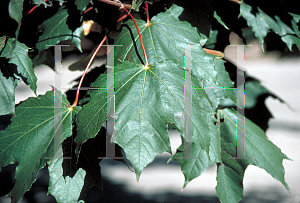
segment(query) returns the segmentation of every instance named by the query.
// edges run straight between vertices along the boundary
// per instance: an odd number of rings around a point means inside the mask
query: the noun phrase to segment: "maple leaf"
[[[267,33],[271,30],[281,37],[281,40],[286,43],[291,52],[293,44],[296,44],[300,51],[300,38],[299,29],[297,25],[300,19],[300,15],[289,13],[293,18],[291,23],[293,29],[292,29],[284,23],[281,20],[278,16],[275,16],[276,21],[271,17],[265,13],[259,8],[257,8],[259,12],[255,15],[251,13],[252,8],[250,5],[246,4],[242,1],[240,8],[240,13],[239,17],[242,16],[247,22],[248,26],[252,28],[252,30],[259,41],[264,51],[264,39],[267,35]]]
[[[116,49],[115,54],[116,63],[115,72],[115,142],[121,146],[135,169],[138,179],[143,169],[153,160],[155,156],[164,152],[170,152],[169,136],[167,127],[168,123],[175,123],[176,128],[184,134],[184,114],[192,119],[192,139],[209,155],[209,150],[211,133],[210,126],[215,120],[210,100],[203,89],[193,91],[193,99],[191,105],[193,109],[192,115],[188,115],[184,102],[184,46],[181,45],[198,43],[193,49],[193,60],[195,64],[192,68],[193,84],[202,88],[203,83],[226,86],[233,85],[222,63],[215,59],[213,55],[208,54],[201,48],[200,43],[204,43],[208,39],[203,35],[199,35],[197,29],[192,27],[189,23],[180,21],[178,17],[182,11],[181,7],[174,5],[168,10],[152,18],[149,26],[142,20],[137,21],[141,31],[150,65],[148,69],[142,65],[134,49],[134,44],[128,31],[124,29],[116,40],[116,43],[123,44],[122,48]],[[107,102],[114,98],[107,98],[106,87],[106,75],[102,75],[93,83],[92,87],[101,89],[92,91],[90,101],[77,116],[78,135],[75,139],[78,145],[95,136],[106,119]],[[129,25],[133,31],[133,36],[138,35],[131,21]],[[141,50],[141,46],[137,45],[137,51]],[[134,40],[138,44],[138,37]]]
[[[37,78],[34,73],[31,60],[28,55],[28,47],[24,44],[17,41],[13,38],[7,40],[5,47],[1,50],[0,61],[1,61],[0,66],[0,84],[3,88],[0,88],[1,97],[0,98],[1,104],[0,111],[0,115],[9,114],[14,114],[15,108],[14,110],[15,100],[15,87],[22,81],[30,87],[36,95],[37,84],[36,86]],[[3,38],[3,45],[5,40],[4,38]]]
[[[16,109],[16,116],[12,118],[11,123],[6,129],[0,132],[0,169],[9,164],[18,163],[15,175],[16,182],[10,194],[12,198],[12,203],[19,202],[27,190],[29,190],[35,180],[39,170],[45,166],[47,158],[53,157],[56,150],[54,144],[54,136],[61,130],[62,141],[72,135],[72,119],[81,107],[68,107],[69,103],[63,95],[62,100],[62,107],[58,108],[53,105],[54,98],[57,98],[61,96],[61,92],[52,90],[47,92],[45,95],[41,95],[37,98],[30,98],[20,104]]]
[[[63,5],[57,12],[55,15],[48,19],[43,22],[39,27],[40,32],[42,32],[42,34],[39,38],[39,40],[36,45],[36,48],[40,51],[41,51],[50,47],[47,45],[55,45],[64,40],[69,40],[73,43],[74,43],[78,50],[82,52],[81,47],[81,34],[83,30],[82,26],[77,28],[73,33],[71,29],[70,30],[67,24],[67,19],[69,15],[67,10]]]

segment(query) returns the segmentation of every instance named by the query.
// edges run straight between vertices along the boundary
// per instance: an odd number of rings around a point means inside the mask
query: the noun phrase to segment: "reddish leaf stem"
[[[80,88],[82,84],[84,78],[88,70],[96,55],[99,50],[105,41],[107,37],[107,35],[105,35],[105,36],[101,42],[98,46],[91,58],[82,76],[77,89],[76,96],[75,100],[72,106],[76,106],[78,101]]]
[[[206,51],[206,53],[208,53],[213,55],[220,56],[215,59],[220,59],[224,57],[224,53],[220,52],[221,51],[212,50],[204,48],[202,49]]]
[[[148,5],[146,0],[145,2],[146,10],[147,20],[147,24],[151,23],[150,22],[149,18]]]
[[[149,66],[148,65],[148,61],[146,53],[142,39],[142,37],[140,31],[136,22],[134,18],[125,7],[121,7],[121,9],[125,10],[127,13],[132,19],[135,25],[138,32],[141,44],[142,49],[144,54],[145,60],[145,67]]]
[[[234,2],[238,4],[241,4],[241,2],[237,0],[228,0]]]
[[[37,5],[36,5],[26,14],[29,14],[34,11],[37,7]],[[44,1],[46,2],[47,0]]]
[[[85,11],[84,9],[84,13],[86,13],[94,8],[92,7],[87,8]]]
[[[124,19],[129,15],[127,14],[124,15],[120,18],[119,18],[117,22],[119,22]]]
[[[97,53],[103,44],[106,40],[107,39],[107,35],[105,35],[105,36],[101,42],[98,46],[91,58],[82,76],[77,89],[76,96],[75,100],[72,106],[76,106],[77,105],[79,96],[80,88],[82,84],[84,78],[89,68]],[[131,14],[123,7],[120,7],[126,10],[127,14],[122,16],[117,22],[121,21],[122,20],[126,17],[127,17],[128,14],[132,17],[135,24],[138,30],[138,27],[134,19]],[[145,53],[142,41],[141,42],[143,49],[144,53],[145,55]],[[138,31],[141,39],[141,36],[139,30]],[[147,60],[147,55],[145,58],[146,62]],[[147,64],[148,66],[148,61]]]

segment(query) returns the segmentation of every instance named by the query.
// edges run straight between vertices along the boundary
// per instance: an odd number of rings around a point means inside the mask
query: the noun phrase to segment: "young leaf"
[[[133,0],[132,3],[131,9],[135,10],[135,11],[139,12],[139,9],[142,4],[143,4],[144,0]]]
[[[56,14],[42,23],[43,24],[39,26],[40,31],[41,29],[42,34],[39,38],[39,40],[36,45],[36,48],[40,51],[41,51],[50,47],[47,45],[55,45],[64,40],[70,40],[82,53],[81,44],[81,34],[83,31],[82,26],[78,28],[73,32],[69,28],[67,24],[67,19],[69,15],[67,11],[63,5]]]
[[[11,18],[15,20],[18,24],[18,27],[15,33],[16,40],[18,37],[19,31],[22,18],[23,4],[23,0],[10,0],[9,5],[9,14]]]
[[[21,23],[22,17],[23,4],[23,0],[10,0],[9,7],[9,13],[10,17],[14,19],[19,24]]]
[[[6,45],[2,51],[0,57],[4,57],[8,59],[10,64],[13,64],[17,66],[15,71],[12,69],[8,70],[10,77],[12,77],[19,80],[22,79],[34,92],[36,95],[36,90],[37,86],[36,84],[37,78],[34,73],[31,60],[28,55],[28,50],[29,48],[24,44],[17,41],[14,43],[16,43],[14,49],[12,43],[13,45],[14,39],[12,38],[8,39],[8,40]]]
[[[218,16],[216,11],[214,11],[214,17],[222,26],[228,30],[230,29],[226,26],[226,25],[222,20],[220,16]]]
[[[11,124],[4,130],[0,132],[0,169],[9,164],[16,163],[18,164],[15,175],[16,182],[10,194],[13,203],[19,202],[27,190],[29,190],[36,178],[38,171],[45,166],[48,157],[54,157],[55,150],[54,147],[54,136],[61,136],[62,141],[72,135],[72,118],[74,113],[77,113],[80,107],[76,107],[74,108],[68,107],[69,103],[63,95],[62,100],[62,108],[55,107],[53,103],[54,99],[61,96],[61,92],[52,90],[47,92],[45,95],[42,95],[37,98],[30,98],[20,104],[16,109],[16,116],[12,118]],[[59,129],[61,129],[61,135],[59,135]]]
[[[59,157],[59,158],[51,160],[51,163],[48,169],[49,173],[49,186],[48,193],[52,194],[55,198],[58,203],[62,202],[65,203],[70,203],[77,202],[79,198],[80,193],[84,184],[84,179],[86,175],[86,173],[83,169],[79,168],[75,175],[72,177],[66,176],[68,177],[63,177],[63,169],[62,167],[63,157]]]

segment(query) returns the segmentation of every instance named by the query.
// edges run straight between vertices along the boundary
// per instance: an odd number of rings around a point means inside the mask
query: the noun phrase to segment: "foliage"
[[[104,0],[99,3],[82,0],[73,0],[73,6],[62,1],[31,1],[12,0],[1,4],[9,4],[6,18],[16,22],[17,26],[8,27],[0,39],[0,99],[1,103],[0,115],[12,115],[11,124],[0,132],[0,169],[10,164],[17,163],[15,178],[16,182],[10,193],[13,202],[19,202],[35,181],[38,171],[47,164],[50,178],[48,192],[54,196],[58,202],[72,202],[83,200],[89,189],[94,185],[102,188],[101,175],[98,157],[106,157],[106,131],[101,127],[106,120],[111,101],[115,101],[113,118],[115,123],[112,141],[117,144],[117,155],[121,156],[121,148],[132,165],[138,181],[143,169],[154,160],[156,155],[166,152],[171,153],[169,134],[170,126],[180,132],[182,144],[167,162],[178,161],[185,178],[184,189],[190,181],[199,176],[212,164],[217,164],[217,183],[216,192],[221,202],[239,202],[243,196],[243,179],[245,171],[250,164],[262,168],[274,178],[283,184],[289,192],[289,188],[284,179],[283,159],[290,159],[266,137],[264,127],[255,118],[245,119],[245,157],[253,157],[254,159],[236,159],[236,130],[244,132],[236,123],[244,118],[236,111],[236,67],[230,70],[228,63],[222,59],[222,52],[208,49],[221,44],[220,37],[228,39],[228,35],[220,36],[226,30],[235,29],[215,4],[219,2],[210,0],[186,3],[176,1],[167,9],[159,9],[162,2],[154,2],[146,8],[146,16],[142,7],[144,2],[133,0],[131,12],[142,18],[134,21],[126,19],[128,15],[117,10],[121,3]],[[66,97],[60,92],[54,89],[43,95],[28,99],[15,106],[14,90],[20,81],[24,81],[36,94],[37,87],[33,64],[49,64],[50,49],[48,45],[71,43],[81,52],[82,26],[80,22],[91,19],[104,26],[109,23],[120,32],[113,44],[122,46],[115,48],[114,59],[114,71],[101,74],[90,86],[94,88],[88,91],[86,97],[77,104],[78,97],[72,106]],[[237,1],[227,1],[228,5],[234,4],[245,21],[264,48],[264,39],[270,31],[276,33],[291,51],[294,44],[300,49],[299,21],[300,17],[297,13],[288,13],[291,17],[290,25],[285,23],[278,16],[272,17],[255,5]],[[246,80],[246,108],[250,109],[257,105],[259,95],[276,96],[260,85],[259,80]],[[40,11],[46,12],[48,17],[36,21],[32,28],[36,36],[32,41],[24,39],[23,34],[27,27],[23,22]],[[120,26],[109,17],[105,20],[97,19],[97,15],[91,9],[105,9],[114,7],[123,21]],[[189,74],[193,79],[192,100],[187,100],[185,83]],[[107,86],[107,77],[114,77],[114,87]],[[203,12],[194,11],[200,4],[206,6]],[[54,99],[61,101],[61,107],[53,104]],[[61,136],[60,145],[55,144],[57,135]],[[110,95],[106,90],[110,88],[114,88],[114,94]],[[187,68],[188,60],[191,65],[191,69]],[[219,87],[232,89],[225,91]],[[71,157],[70,161],[61,157]],[[254,13],[253,7],[259,12]],[[193,157],[187,157],[188,152]]]

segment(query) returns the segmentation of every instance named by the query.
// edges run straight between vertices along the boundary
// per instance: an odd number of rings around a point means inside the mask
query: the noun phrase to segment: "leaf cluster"
[[[237,90],[236,79],[237,67],[218,57],[228,43],[229,29],[242,36],[241,28],[248,26],[264,48],[265,40],[269,32],[275,32],[292,52],[294,44],[300,49],[299,14],[291,10],[289,14],[291,21],[282,20],[280,15],[275,15],[265,12],[257,1],[252,2],[242,1],[238,3],[213,0],[195,1],[154,1],[149,6],[150,22],[144,12],[143,1],[123,1],[132,5],[130,12],[134,14],[136,23],[126,17],[122,23],[116,23],[120,16],[125,15],[116,6],[100,1],[74,0],[66,2],[60,0],[42,1],[4,0],[0,7],[5,15],[5,29],[1,29],[0,42],[0,115],[10,117],[10,124],[0,128],[0,170],[10,164],[16,164],[15,183],[9,194],[12,198],[12,202],[19,202],[35,181],[38,171],[47,164],[50,178],[48,193],[53,195],[58,202],[74,202],[85,199],[86,194],[93,185],[102,188],[101,175],[99,163],[105,156],[125,163],[121,150],[130,162],[138,180],[146,166],[152,162],[157,155],[166,152],[171,153],[169,134],[170,127],[180,132],[182,143],[175,154],[171,155],[169,161],[177,161],[185,178],[184,188],[213,164],[217,164],[217,196],[221,202],[239,202],[243,196],[243,180],[245,171],[249,165],[255,165],[263,169],[290,190],[284,179],[283,159],[289,158],[266,137],[267,122],[271,115],[263,103],[267,96],[278,97],[260,85],[259,81],[246,75],[246,112],[251,112],[243,125],[244,117],[237,110]],[[100,33],[107,35],[115,46],[112,61],[107,62],[105,72],[98,73],[87,94],[80,98],[79,106],[69,104],[73,100],[54,88],[43,95],[38,95],[15,105],[15,88],[22,81],[30,87],[35,94],[37,89],[34,67],[40,64],[54,65],[49,58],[53,58],[53,49],[48,45],[69,44],[77,51],[82,52],[83,27],[82,22],[92,20],[100,25],[95,43],[99,43]],[[244,135],[244,156],[238,158],[236,133]],[[114,131],[112,136],[102,127],[108,116],[114,119]],[[264,120],[256,119],[262,108],[266,113]],[[221,10],[222,4],[229,6],[234,12]],[[110,147],[116,156],[110,156],[106,153]],[[112,30],[118,33],[117,38],[110,35]],[[113,78],[114,83],[108,83],[109,79]],[[107,145],[109,136],[112,143]],[[87,37],[92,38],[92,31]]]

